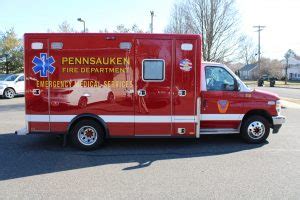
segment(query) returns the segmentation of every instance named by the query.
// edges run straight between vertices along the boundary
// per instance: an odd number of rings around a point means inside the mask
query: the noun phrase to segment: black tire
[[[257,115],[253,115],[248,118],[242,123],[241,130],[241,135],[244,140],[249,143],[253,143],[257,144],[265,142],[269,135],[270,131],[270,125],[268,121],[265,117]]]
[[[103,129],[101,125],[97,122],[93,120],[81,120],[75,124],[70,133],[71,139],[71,141],[74,146],[83,150],[92,150],[96,149],[102,145],[104,141],[105,137],[105,134]]]
[[[11,99],[15,97],[15,92],[13,88],[9,88],[5,89],[5,90],[3,94],[3,96],[7,99]]]

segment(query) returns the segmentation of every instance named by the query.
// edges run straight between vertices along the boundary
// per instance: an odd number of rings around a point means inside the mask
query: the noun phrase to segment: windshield
[[[6,81],[15,81],[15,79],[19,76],[17,75],[11,75],[7,77],[3,80]]]

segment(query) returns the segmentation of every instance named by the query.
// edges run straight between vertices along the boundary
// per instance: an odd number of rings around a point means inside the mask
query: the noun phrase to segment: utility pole
[[[257,26],[253,26],[253,28],[256,28],[258,33],[258,70],[260,74],[261,65],[260,67],[261,59],[261,49],[260,45],[261,47],[260,40],[260,32],[267,26],[263,26],[259,25]]]
[[[152,34],[153,32],[153,21],[154,15],[154,11],[150,11],[151,17],[150,31]]]

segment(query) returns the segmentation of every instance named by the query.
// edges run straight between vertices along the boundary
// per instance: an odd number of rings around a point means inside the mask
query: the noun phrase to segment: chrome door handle
[[[137,92],[138,96],[146,96],[146,90],[142,89],[139,89]]]

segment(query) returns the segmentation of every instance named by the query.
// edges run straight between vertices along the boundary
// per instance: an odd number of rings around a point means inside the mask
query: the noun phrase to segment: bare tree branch
[[[234,4],[234,0],[185,0],[183,3],[175,4],[171,15],[171,19],[165,32],[178,33],[187,33],[202,34],[203,39],[202,41],[203,59],[209,61],[223,61],[229,58],[236,52],[240,39],[238,35],[238,14]]]

